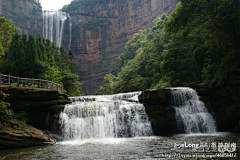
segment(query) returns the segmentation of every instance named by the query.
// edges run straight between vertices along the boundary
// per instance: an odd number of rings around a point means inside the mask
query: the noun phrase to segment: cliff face
[[[4,130],[0,130],[0,149],[2,150],[6,149],[21,148],[25,147],[42,146],[50,144],[55,144],[56,141],[55,140],[50,138],[47,134],[40,130],[28,125],[27,127],[26,125],[25,131],[22,131],[18,129],[13,129],[15,128]],[[10,122],[12,126],[20,126],[21,124],[21,122],[14,119],[10,119],[9,122]]]
[[[175,109],[172,107],[171,102],[171,89],[159,89],[155,90],[149,90],[143,91],[141,95],[139,95],[139,101],[144,104],[146,111],[147,114],[151,123],[154,134],[154,135],[159,136],[175,134],[180,133],[184,133],[184,130],[180,130],[178,127],[175,116]]]
[[[5,87],[0,86],[0,91],[3,91],[4,93],[9,95],[9,101],[10,105],[9,109],[11,109],[15,112],[24,111],[26,112],[28,116],[29,124],[42,130],[46,129],[52,131],[53,129],[54,122],[58,120],[58,117],[60,113],[64,108],[65,105],[72,102],[71,101],[66,94],[61,94],[57,91],[45,90],[37,90],[25,88]],[[48,121],[45,120],[48,119]],[[1,96],[0,99],[1,101]]]
[[[76,61],[78,68],[78,72],[80,76],[80,80],[84,83],[83,88],[84,94],[94,94],[103,79],[104,75],[108,73],[116,67],[118,55],[123,51],[125,43],[132,37],[134,33],[152,26],[154,25],[153,20],[164,13],[169,15],[176,5],[178,1],[174,0],[110,0],[92,1],[90,0],[86,2],[75,2],[70,5],[66,11],[69,12],[72,18],[73,26],[72,48],[76,56]]]
[[[18,29],[19,29],[20,33],[24,33],[37,35],[37,33],[42,33],[42,18],[41,13],[42,15],[42,9],[40,5],[33,0],[0,0],[0,16],[3,16],[8,19],[12,21]]]
[[[80,76],[80,81],[84,82],[83,91],[86,94],[94,94],[102,81],[105,74],[116,68],[118,55],[123,51],[125,43],[132,37],[134,33],[152,26],[154,25],[153,20],[165,12],[168,16],[175,7],[177,3],[177,0],[101,0],[97,1],[93,0],[83,0],[81,1],[74,1],[66,8],[63,10],[71,14],[72,20],[72,34],[71,47],[75,54],[78,68],[78,73]],[[42,9],[40,5],[33,0],[0,0],[0,16],[3,16],[11,20],[20,31],[22,33],[30,33],[36,35],[38,33],[42,34]],[[69,27],[65,24],[63,39],[63,44],[67,50],[68,49],[69,43]]]

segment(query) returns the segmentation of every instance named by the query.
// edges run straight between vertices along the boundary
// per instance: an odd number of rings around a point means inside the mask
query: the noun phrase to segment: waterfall
[[[69,24],[69,44],[68,46],[70,50],[71,44],[72,24],[70,15],[68,13],[60,11],[43,11],[42,15],[43,17],[43,36],[45,39],[49,39],[52,43],[52,41],[56,41],[57,46],[60,47],[61,47],[62,43],[62,38],[64,27],[65,22],[68,20]]]
[[[212,133],[216,132],[216,127],[215,122],[212,116],[208,111],[203,102],[199,100],[199,96],[198,96],[196,91],[190,88],[171,88],[172,98],[172,104],[176,112],[176,119],[178,124],[183,126],[186,133]]]
[[[69,45],[68,49],[69,51],[71,47],[72,35],[72,21],[70,16],[68,13],[69,25]]]
[[[132,93],[120,94],[105,96],[94,96],[72,97],[72,104],[66,105],[64,111],[60,115],[60,123],[62,126],[65,141],[66,140],[80,140],[94,138],[104,138],[125,137],[148,136],[153,135],[152,129],[146,113],[143,104],[138,103],[134,102],[130,102],[121,100],[126,98],[130,99],[140,94],[140,92],[134,92]]]

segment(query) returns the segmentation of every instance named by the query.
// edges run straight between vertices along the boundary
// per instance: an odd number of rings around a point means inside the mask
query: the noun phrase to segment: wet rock
[[[42,33],[42,8],[40,4],[35,1],[31,0],[32,1],[26,1],[0,0],[0,15],[12,21],[15,26],[17,27],[20,32],[21,33],[25,33],[29,35],[31,34],[36,35],[39,33]]]
[[[3,149],[17,148],[24,147],[37,146],[41,146],[50,144],[54,144],[56,141],[53,139],[52,139],[44,132],[29,125],[24,129],[22,130],[10,128],[4,130],[0,130],[0,147],[1,151]],[[21,122],[14,119],[12,119],[7,122],[10,122],[12,126],[18,126],[22,123]]]
[[[199,95],[203,97],[202,99],[204,102],[208,110],[213,116],[216,122],[218,131],[227,132],[231,132],[240,133],[239,113],[240,109],[239,110],[240,98],[240,84],[234,84],[234,85],[222,87],[212,87],[198,86],[196,89]]]
[[[157,89],[155,90],[149,90],[143,91],[141,95],[138,96],[140,102],[144,104],[147,113],[152,126],[153,131],[155,136],[169,135],[179,133],[177,129],[177,125],[175,117],[175,111],[173,107],[171,105],[171,90],[169,89]]]
[[[57,91],[44,90],[34,89],[19,88],[9,87],[0,87],[0,90],[9,95],[9,100],[10,106],[9,108],[16,112],[22,111],[26,112],[28,116],[27,117],[29,120],[29,124],[42,130],[49,129],[53,128],[53,123],[57,121],[59,113],[64,109],[65,104],[71,103],[71,101],[66,94],[61,94]],[[46,126],[46,123],[48,123],[48,126]],[[48,122],[46,122],[47,120],[48,118]]]
[[[171,103],[171,90],[169,89],[156,89],[154,90],[149,90],[143,91],[141,95],[140,94],[138,98],[141,103],[154,104],[163,104],[170,105]]]

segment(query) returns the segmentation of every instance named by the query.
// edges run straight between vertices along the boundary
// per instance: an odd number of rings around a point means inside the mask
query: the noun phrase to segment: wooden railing
[[[61,93],[63,93],[63,86],[59,84],[55,83],[51,81],[39,79],[27,78],[16,77],[8,75],[5,75],[0,73],[0,85],[5,85],[14,86],[21,87],[19,86],[26,87],[36,88],[43,89],[52,90],[56,90],[60,92]]]

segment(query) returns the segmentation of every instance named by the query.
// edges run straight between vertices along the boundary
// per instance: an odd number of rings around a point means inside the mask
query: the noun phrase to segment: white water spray
[[[120,99],[125,98],[131,98],[135,96],[140,94],[140,92],[135,92],[133,93],[119,94],[108,96],[95,96],[73,97],[70,99],[74,102],[72,104],[66,105],[64,111],[60,115],[60,122],[62,126],[65,140],[79,140],[95,138],[105,138],[124,137],[128,137],[149,136],[153,134],[151,126],[145,111],[145,107],[139,103],[123,101]]]
[[[188,133],[215,133],[216,131],[216,127],[215,122],[212,116],[208,111],[203,102],[199,100],[199,96],[198,96],[196,91],[190,88],[172,88],[172,104],[176,112],[176,119],[179,124],[183,124],[185,132]]]
[[[68,13],[60,11],[43,11],[42,16],[43,14],[43,36],[45,39],[49,39],[52,43],[52,41],[56,41],[57,46],[60,47],[61,47],[62,43],[62,39],[64,27],[64,25],[67,19],[69,20],[69,35],[70,33],[69,40],[69,50],[71,46],[71,40],[72,24],[70,15]]]

